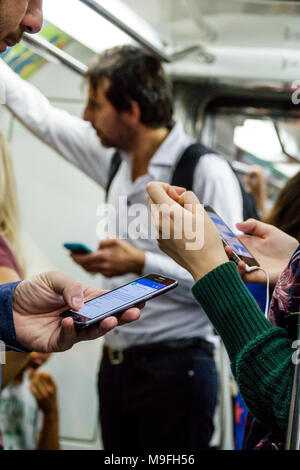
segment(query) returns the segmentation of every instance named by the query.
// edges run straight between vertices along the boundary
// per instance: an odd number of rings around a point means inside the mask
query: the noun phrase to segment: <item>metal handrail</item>
[[[76,59],[69,54],[52,44],[41,36],[39,35],[32,35],[25,33],[23,38],[26,43],[35,48],[39,51],[40,50],[49,54],[56,59],[61,63],[77,73],[83,75],[87,72],[88,68],[87,66]]]
[[[214,58],[211,54],[209,54],[204,50],[202,46],[198,45],[192,46],[176,51],[172,54],[168,54],[164,51],[149,41],[144,37],[140,34],[131,28],[121,20],[114,15],[103,7],[93,0],[78,0],[90,8],[95,12],[104,18],[126,34],[133,39],[144,48],[156,56],[163,61],[167,63],[171,63],[184,57],[192,53],[199,52],[207,61],[209,63],[213,62]]]

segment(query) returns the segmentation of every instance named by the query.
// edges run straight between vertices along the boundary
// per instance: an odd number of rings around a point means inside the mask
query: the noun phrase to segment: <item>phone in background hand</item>
[[[205,206],[204,208],[215,225],[220,234],[222,240],[224,244],[230,246],[233,250],[233,260],[238,264],[242,259],[249,268],[256,266],[259,267],[259,263],[241,242],[215,211],[209,206]]]
[[[136,306],[153,298],[163,294],[177,287],[178,283],[177,281],[158,274],[150,274],[113,290],[86,302],[83,309],[79,312],[69,310],[60,314],[64,317],[72,317],[75,325],[84,328],[101,321],[105,318],[111,316],[117,316],[132,307]]]
[[[63,246],[67,249],[73,254],[79,254],[77,255],[88,254],[93,253],[93,250],[92,250],[83,244],[79,243],[65,243]]]

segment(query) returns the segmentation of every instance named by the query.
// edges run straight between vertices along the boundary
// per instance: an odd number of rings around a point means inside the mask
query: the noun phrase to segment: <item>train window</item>
[[[242,162],[259,164],[268,170],[279,184],[295,174],[300,170],[300,116],[278,115],[274,116],[273,109],[241,109],[239,110],[221,109],[216,108],[212,114],[208,113],[204,119],[203,134],[213,147],[219,150],[227,155],[229,159]],[[209,132],[205,129],[208,125]]]
[[[271,162],[276,169],[290,177],[300,170],[300,119],[286,120],[279,121],[252,119],[247,118],[242,126],[237,126],[234,131],[234,143],[236,147],[245,150],[249,155],[253,155],[262,160]]]
[[[245,119],[244,124],[235,128],[234,135],[234,142],[237,147],[243,148],[248,152],[268,161],[280,161],[285,160],[282,154],[282,150],[272,121],[264,121],[252,119]]]
[[[287,180],[300,170],[300,109],[291,102],[291,93],[283,89],[267,87],[263,88],[254,87],[242,88],[234,84],[221,84],[213,80],[207,81],[198,79],[198,83],[174,80],[174,86],[175,106],[176,114],[184,121],[187,131],[208,146],[222,153],[237,168],[246,172],[250,164],[258,164],[264,168],[271,188],[274,188],[274,196]]]

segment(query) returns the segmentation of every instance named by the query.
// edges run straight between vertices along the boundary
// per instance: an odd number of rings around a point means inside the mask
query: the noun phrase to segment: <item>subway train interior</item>
[[[209,149],[196,165],[205,165],[207,154],[227,161],[235,182],[225,184],[219,205],[230,203],[233,211],[236,203],[233,193],[243,187],[243,203],[249,194],[260,219],[267,221],[282,190],[300,171],[300,1],[255,0],[50,0],[43,0],[43,23],[40,31],[34,34],[27,30],[20,43],[3,51],[0,60],[0,123],[2,153],[8,152],[12,157],[21,222],[20,244],[25,266],[21,277],[28,278],[42,272],[60,271],[90,287],[107,289],[107,279],[113,289],[142,276],[130,270],[111,273],[85,269],[71,258],[65,243],[81,243],[95,252],[102,240],[99,208],[107,199],[100,161],[96,169],[94,156],[89,159],[89,142],[77,139],[87,139],[96,121],[96,103],[90,99],[94,89],[89,83],[89,71],[106,50],[122,46],[137,48],[145,54],[161,61],[172,93],[175,123],[182,122],[181,132],[188,145],[197,141]],[[53,447],[63,450],[121,450],[111,437],[121,419],[133,427],[126,398],[121,408],[115,402],[118,393],[125,396],[128,383],[136,379],[131,370],[122,387],[111,375],[110,387],[118,389],[109,408],[107,395],[99,420],[98,372],[106,337],[75,344],[69,351],[55,352],[38,371],[26,371],[27,391],[39,409],[40,431],[45,424],[46,407],[32,383],[36,374],[44,372],[52,376],[42,390],[56,386],[58,441]],[[241,450],[249,402],[238,386],[223,339],[216,329],[210,326],[213,333],[204,342],[214,346],[213,356],[216,363],[216,404],[211,425],[200,431],[209,435],[209,443],[202,445],[217,450]],[[179,344],[178,351],[186,351],[180,344],[181,338],[188,342],[190,330],[184,321],[185,309],[189,310],[191,300],[181,300],[182,312],[178,307],[179,290],[191,291],[179,280],[179,287],[165,295],[169,303],[163,301],[164,295],[149,301],[145,308],[145,325],[136,331],[142,357],[147,328],[151,329],[150,351],[159,349],[161,344]],[[299,403],[299,384],[295,377],[294,400],[289,398],[291,440],[299,450]],[[149,414],[161,414],[152,401],[143,421],[142,407],[139,418],[139,435],[145,434],[145,452],[153,446],[163,451],[170,448],[162,436],[159,444],[147,443]],[[20,386],[18,379],[13,379],[3,390],[0,430],[5,422],[5,412],[16,417],[19,407],[11,401],[14,412],[9,410],[8,388]],[[222,172],[222,163],[209,173],[210,188],[205,193],[208,199],[200,202],[213,207],[213,182]],[[157,365],[153,360],[154,381],[161,374],[165,383],[173,380],[166,361]],[[116,354],[107,352],[111,367],[122,367],[123,353],[116,333]],[[248,287],[263,310],[268,287],[265,280],[258,289]],[[110,202],[125,189],[125,179],[112,180]],[[136,399],[144,400],[147,406],[148,394],[155,394],[155,390],[145,386]],[[164,161],[153,170],[153,175],[161,175],[167,158],[172,159],[170,146]],[[7,438],[9,448],[14,426],[7,422],[8,431],[2,430],[3,442]],[[159,275],[171,277],[171,271],[153,260],[148,266],[160,266]],[[172,393],[159,391],[157,399],[166,400],[166,408],[173,399]],[[182,410],[182,400],[189,402],[192,398],[187,387],[185,398],[179,397],[175,409]],[[151,304],[164,309],[160,321],[159,312],[153,308],[153,318],[146,313]],[[300,208],[300,191],[299,180],[297,209],[288,216],[297,219]],[[42,441],[38,438],[27,440],[32,449],[39,447]],[[191,449],[202,448],[201,440],[192,438]],[[121,339],[133,324],[118,328]],[[183,420],[187,429],[192,420],[187,410]],[[190,381],[196,372],[190,368],[184,372]],[[174,317],[183,330],[178,334],[173,322]],[[117,414],[109,431],[110,413]],[[106,147],[108,157],[115,156],[115,150]],[[105,423],[107,437],[103,440],[102,419]],[[187,174],[191,167],[186,163],[181,172]],[[126,432],[126,423],[121,422],[119,432]],[[165,256],[157,247],[153,256]],[[168,435],[174,424],[170,416]],[[237,235],[243,232],[230,225]],[[102,135],[98,127],[99,149]],[[300,240],[300,220],[298,216],[298,236]],[[154,272],[141,270],[143,276]],[[269,433],[268,427],[258,440]],[[191,414],[197,420],[197,408]],[[165,417],[162,429],[169,422]],[[192,345],[196,338],[192,331]]]

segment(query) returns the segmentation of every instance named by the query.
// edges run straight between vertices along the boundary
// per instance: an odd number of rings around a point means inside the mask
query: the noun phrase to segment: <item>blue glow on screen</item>
[[[112,291],[86,303],[83,309],[79,312],[74,312],[90,319],[93,319],[128,304],[136,301],[167,286],[156,282],[145,278],[133,282],[118,289]]]
[[[230,230],[220,217],[214,213],[207,210],[209,216],[216,226],[223,240],[226,242],[228,246],[232,247],[234,251],[237,255],[242,256],[253,258],[253,257],[244,246],[238,239]]]

